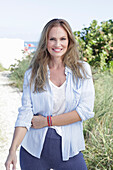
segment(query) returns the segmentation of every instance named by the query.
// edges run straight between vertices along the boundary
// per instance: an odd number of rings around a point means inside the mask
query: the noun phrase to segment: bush
[[[100,67],[103,70],[107,68],[110,68],[110,62],[113,61],[113,22],[112,20],[104,21],[106,22],[101,22],[101,25],[98,25],[96,20],[93,20],[89,27],[87,28],[83,28],[81,32],[79,31],[75,31],[74,33],[75,37],[79,44],[80,48],[80,53],[83,58],[88,61],[89,64],[96,67]]]
[[[11,65],[10,69],[11,71],[10,78],[13,82],[13,86],[16,86],[17,87],[22,91],[23,86],[24,74],[27,69],[28,69],[30,62],[32,58],[33,57],[29,55],[25,57],[20,61],[21,60],[17,60],[17,64]]]

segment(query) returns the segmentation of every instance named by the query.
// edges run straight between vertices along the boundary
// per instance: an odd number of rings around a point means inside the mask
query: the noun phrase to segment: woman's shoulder
[[[25,72],[25,75],[24,76],[28,78],[29,79],[30,79],[32,71],[32,68],[28,68]]]
[[[80,63],[85,67],[90,67],[89,63],[85,61],[81,60],[77,61]]]
[[[81,73],[85,72],[86,73],[86,77],[88,77],[92,76],[92,73],[90,64],[84,61],[81,61],[80,59],[79,63],[81,63],[83,67],[82,66],[83,70],[81,68]]]

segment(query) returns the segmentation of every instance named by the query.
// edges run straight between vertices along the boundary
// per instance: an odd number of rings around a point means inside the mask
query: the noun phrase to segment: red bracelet
[[[52,126],[52,116],[50,116],[50,126]]]
[[[47,116],[47,120],[49,128],[51,125],[52,127],[52,121],[51,117],[53,116]]]
[[[48,127],[49,126],[50,128],[49,116],[47,116]]]

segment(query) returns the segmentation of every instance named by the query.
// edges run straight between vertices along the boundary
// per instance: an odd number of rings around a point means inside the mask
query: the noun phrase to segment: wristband
[[[52,126],[52,116],[50,116],[50,126]]]
[[[49,126],[50,128],[49,117],[50,116],[47,116],[48,127]]]
[[[51,117],[53,116],[47,116],[47,120],[49,128],[51,125],[52,127],[52,121]]]

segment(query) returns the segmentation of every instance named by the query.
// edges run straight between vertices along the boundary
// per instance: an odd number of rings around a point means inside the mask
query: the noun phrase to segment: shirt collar
[[[49,80],[50,78],[50,70],[48,64],[47,66],[47,71]]]
[[[69,67],[65,66],[65,72],[66,76],[68,73],[72,74],[72,71]]]

